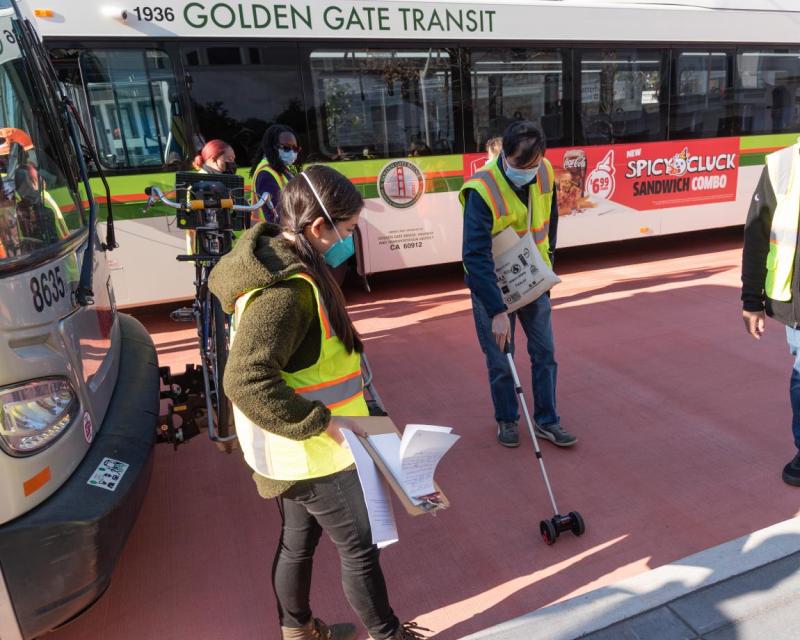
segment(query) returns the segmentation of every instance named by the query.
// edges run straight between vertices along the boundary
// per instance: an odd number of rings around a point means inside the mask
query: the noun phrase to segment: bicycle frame
[[[193,254],[176,256],[179,261],[194,261],[196,266],[195,287],[196,292],[191,311],[197,327],[201,363],[202,385],[209,440],[219,443],[228,443],[236,439],[236,434],[225,434],[231,423],[232,410],[222,387],[222,382],[227,353],[230,319],[208,289],[208,277],[215,264],[231,249],[234,240],[233,229],[221,224],[220,215],[226,210],[250,212],[269,204],[269,194],[264,194],[259,201],[251,205],[236,205],[229,201],[222,201],[219,208],[205,207],[201,200],[179,203],[169,200],[155,186],[147,190],[148,198],[147,209],[158,200],[185,215],[191,212],[200,217],[201,224],[194,225]],[[187,400],[188,394],[177,391],[166,393],[172,400]],[[186,379],[196,375],[196,369],[187,366]],[[165,382],[172,389],[169,372],[162,372]],[[182,402],[182,411],[188,411],[190,402]],[[175,432],[174,426],[169,424],[166,430],[171,433]],[[173,438],[177,442],[182,441],[183,433]]]

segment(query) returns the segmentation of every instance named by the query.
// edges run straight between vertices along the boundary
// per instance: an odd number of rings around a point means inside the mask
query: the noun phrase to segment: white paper
[[[403,481],[403,476],[400,461],[400,453],[401,441],[399,436],[395,433],[368,435],[369,441],[386,466],[393,477],[398,483],[415,506],[422,504],[422,501],[417,499],[407,490]]]
[[[404,434],[400,449],[401,468],[404,488],[412,496],[424,496],[432,494],[436,491],[433,479],[436,467],[443,456],[460,437],[451,433],[451,428],[424,425],[408,425]]]
[[[348,429],[340,429],[354,457],[357,471],[364,496],[372,534],[372,542],[381,549],[399,540],[388,487],[372,459],[355,434]]]
[[[396,433],[370,435],[368,439],[391,473],[415,506],[423,503],[417,498],[435,493],[434,476],[435,468],[442,457],[460,437],[451,433],[451,428],[429,425],[407,425],[401,440]]]

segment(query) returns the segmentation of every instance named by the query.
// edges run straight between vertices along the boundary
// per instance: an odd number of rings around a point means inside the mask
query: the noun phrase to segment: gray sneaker
[[[560,447],[568,447],[574,445],[577,441],[577,437],[567,432],[558,424],[543,426],[535,424],[535,432],[537,436],[548,440]]]
[[[519,435],[517,422],[498,422],[497,437],[497,441],[502,445],[506,447],[513,448],[519,446]]]

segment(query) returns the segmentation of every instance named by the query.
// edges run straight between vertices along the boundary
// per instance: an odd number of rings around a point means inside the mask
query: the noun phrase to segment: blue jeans
[[[527,349],[531,362],[534,402],[533,416],[536,423],[543,427],[558,424],[560,419],[556,410],[557,365],[554,355],[554,338],[552,329],[550,300],[547,295],[543,295],[534,302],[510,314],[511,332],[511,350],[514,354],[514,336],[517,317],[527,338]],[[518,422],[519,410],[513,379],[506,355],[498,348],[491,330],[491,320],[482,304],[473,294],[472,299],[473,314],[479,342],[486,359],[491,394],[495,412],[495,420],[499,422]]]
[[[793,416],[792,421],[792,429],[795,445],[800,452],[800,330],[787,326],[786,331],[790,352],[795,358],[790,380],[790,398]]]

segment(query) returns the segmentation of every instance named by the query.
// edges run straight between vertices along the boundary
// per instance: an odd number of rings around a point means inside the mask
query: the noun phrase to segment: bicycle
[[[178,321],[194,320],[197,326],[200,354],[200,376],[194,365],[188,365],[184,374],[173,377],[168,368],[161,368],[161,378],[170,390],[161,395],[173,401],[168,410],[165,424],[160,425],[159,439],[171,442],[176,446],[199,432],[197,423],[206,420],[209,438],[216,443],[230,443],[237,437],[233,431],[233,414],[230,400],[225,396],[222,384],[227,359],[230,316],[224,312],[219,301],[208,289],[208,277],[215,264],[232,248],[235,232],[249,226],[249,213],[266,205],[271,208],[270,195],[266,193],[253,205],[235,204],[230,191],[216,176],[203,176],[204,180],[196,181],[184,202],[169,200],[158,187],[148,187],[145,191],[148,198],[144,211],[159,202],[177,211],[176,216],[179,228],[194,231],[194,253],[175,256],[179,262],[195,262],[195,297],[191,307],[176,310],[170,314],[172,319]],[[177,426],[173,417],[177,413],[181,418],[181,424]],[[190,174],[194,177],[203,174]]]

